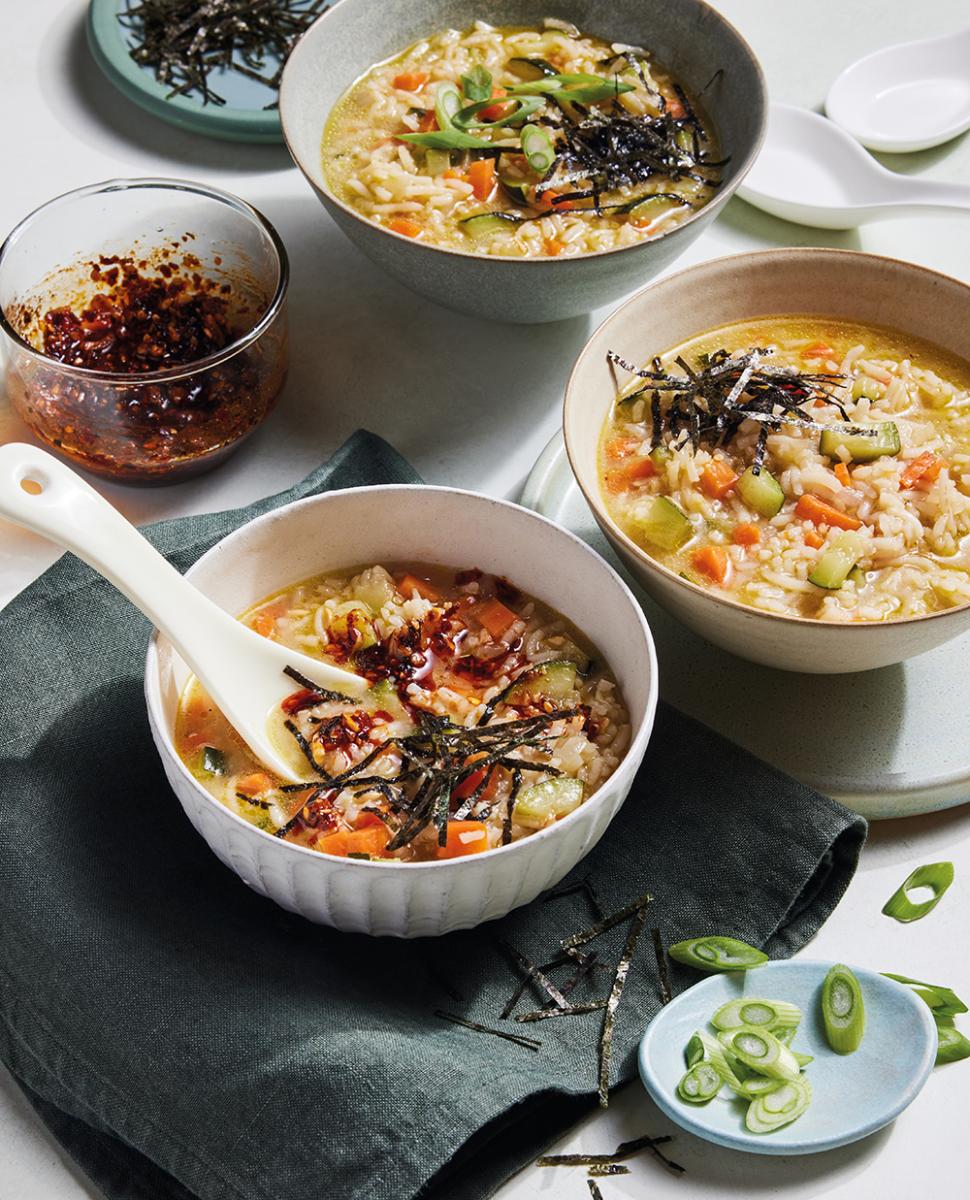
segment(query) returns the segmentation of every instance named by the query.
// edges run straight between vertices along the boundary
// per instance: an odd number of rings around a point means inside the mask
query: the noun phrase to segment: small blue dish
[[[204,104],[197,94],[169,97],[170,87],[157,81],[152,70],[136,63],[131,57],[132,31],[118,19],[128,10],[127,0],[91,0],[88,11],[87,34],[93,57],[110,81],[132,101],[151,113],[177,126],[221,139],[257,143],[281,143],[283,139],[278,109],[265,107],[278,99],[276,91],[259,82],[230,69],[215,69],[207,76],[213,89],[227,101],[224,105]],[[278,57],[267,56],[264,74],[271,77],[280,64]]]
[[[839,1055],[829,1048],[820,1016],[821,984],[833,963],[795,960],[769,963],[752,971],[713,975],[682,993],[660,1011],[648,1027],[639,1048],[639,1071],[645,1087],[660,1109],[685,1130],[718,1145],[751,1153],[794,1156],[833,1149],[868,1136],[893,1121],[916,1097],[934,1066],[938,1035],[929,1009],[910,989],[869,970],[852,967],[861,987],[866,1011],[865,1035],[859,1048],[850,1055]],[[794,1049],[815,1056],[805,1071],[814,1091],[810,1109],[790,1125],[764,1135],[752,1134],[745,1126],[745,1104],[726,1088],[706,1106],[691,1106],[678,1099],[675,1088],[685,1071],[684,1047],[697,1029],[714,1034],[708,1019],[721,1004],[743,995],[790,1001],[802,1008],[803,1018],[793,1043]]]

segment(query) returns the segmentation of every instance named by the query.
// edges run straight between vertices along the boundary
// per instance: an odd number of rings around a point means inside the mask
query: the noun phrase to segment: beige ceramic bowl
[[[715,326],[771,315],[810,314],[890,327],[926,340],[959,357],[967,356],[967,329],[970,324],[970,287],[954,279],[909,263],[873,255],[832,249],[790,248],[739,255],[699,264],[645,288],[620,307],[593,335],[577,361],[567,386],[564,413],[565,441],[571,467],[600,527],[638,580],[656,600],[697,633],[744,658],[778,668],[813,673],[847,673],[886,666],[923,653],[970,629],[970,604],[928,615],[886,622],[840,625],[761,612],[686,580],[654,559],[621,530],[608,513],[598,483],[597,444],[616,392],[605,354],[611,349],[635,364]]]

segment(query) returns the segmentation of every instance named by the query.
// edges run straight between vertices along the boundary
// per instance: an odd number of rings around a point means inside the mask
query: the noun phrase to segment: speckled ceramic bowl
[[[152,733],[169,781],[192,823],[217,856],[253,889],[310,920],[353,932],[406,937],[433,936],[500,917],[557,883],[599,840],[629,793],[652,730],[658,692],[656,658],[648,625],[632,594],[607,563],[575,536],[518,505],[467,492],[426,486],[376,486],[337,491],[296,502],[258,518],[221,540],[192,567],[187,578],[222,607],[237,614],[284,585],[330,570],[388,559],[470,565],[511,577],[521,588],[557,609],[591,637],[613,669],[631,717],[631,742],[616,770],[586,802],[559,822],[511,844],[465,858],[409,864],[344,860],[280,840],[246,822],[208,793],[176,754],[173,741],[178,702],[189,672],[165,638],[153,636],[146,661],[146,696]]]
[[[484,317],[522,323],[550,321],[582,314],[615,300],[665,269],[716,217],[754,161],[763,137],[766,108],[765,84],[759,64],[747,44],[724,18],[702,0],[614,0],[607,5],[593,0],[384,0],[340,0],[310,27],[289,58],[280,90],[280,109],[285,139],[293,158],[341,229],[371,258],[401,282],[449,308]],[[682,224],[655,239],[627,247],[574,258],[498,258],[439,248],[392,232],[373,223],[339,200],[324,180],[321,157],[323,127],[336,100],[371,66],[393,56],[420,38],[449,27],[464,29],[482,17],[493,24],[536,25],[550,15],[574,22],[581,29],[612,41],[645,46],[695,93],[705,89],[705,101],[725,155],[730,158],[716,197]]]
[[[605,355],[611,349],[635,364],[716,326],[776,314],[811,314],[888,327],[923,339],[961,358],[967,358],[966,328],[970,322],[970,287],[957,280],[906,262],[859,252],[794,247],[732,256],[696,265],[647,287],[628,300],[594,334],[578,358],[567,386],[564,411],[565,443],[572,471],[601,529],[643,587],[684,624],[712,642],[744,658],[773,667],[808,673],[843,673],[863,671],[897,663],[935,647],[970,629],[970,604],[926,615],[883,622],[836,624],[760,611],[688,580],[658,562],[621,530],[608,513],[600,488],[597,455],[601,430],[615,397],[614,379]]]

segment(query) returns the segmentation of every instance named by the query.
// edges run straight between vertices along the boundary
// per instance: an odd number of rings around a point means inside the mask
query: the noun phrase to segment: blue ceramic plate
[[[868,970],[853,968],[861,986],[867,1015],[865,1035],[859,1049],[850,1055],[837,1055],[827,1046],[818,1003],[822,982],[832,963],[796,960],[770,963],[752,971],[712,976],[682,993],[655,1016],[640,1043],[639,1072],[648,1092],[663,1112],[687,1131],[716,1144],[756,1154],[795,1155],[829,1150],[863,1138],[891,1122],[915,1099],[934,1065],[938,1035],[929,1008],[909,989]],[[744,1125],[746,1105],[726,1088],[706,1106],[689,1106],[676,1097],[676,1087],[685,1070],[683,1049],[696,1029],[713,1032],[708,1020],[719,1005],[744,994],[794,1002],[804,1013],[793,1047],[816,1058],[805,1070],[814,1094],[809,1110],[790,1125],[764,1135],[751,1134]]]
[[[277,99],[275,91],[258,82],[231,70],[215,70],[208,77],[212,88],[227,100],[225,105],[205,104],[196,94],[167,98],[170,88],[157,82],[151,69],[137,65],[129,54],[133,34],[117,18],[128,9],[127,0],[91,0],[88,12],[88,40],[95,60],[113,84],[131,100],[153,114],[182,128],[228,140],[263,143],[283,141],[278,109],[264,107]],[[278,59],[267,57],[265,73],[271,77],[279,63]]]

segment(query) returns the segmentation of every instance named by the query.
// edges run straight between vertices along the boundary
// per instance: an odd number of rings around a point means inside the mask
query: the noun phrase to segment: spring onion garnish
[[[768,961],[768,956],[758,949],[731,937],[715,935],[684,940],[670,947],[668,951],[671,958],[680,963],[707,971],[730,971],[754,969]]]
[[[741,1086],[742,1076],[748,1073],[747,1069],[729,1049],[717,1039],[712,1037],[706,1031],[700,1030],[693,1035],[701,1042],[706,1058],[728,1086],[735,1090]]]
[[[469,74],[460,76],[465,97],[472,102],[477,102],[490,100],[492,96],[492,77],[490,72],[480,64],[477,64],[470,69]]]
[[[474,103],[463,107],[452,115],[452,122],[456,128],[464,131],[494,129],[520,123],[543,107],[542,98],[531,96],[518,96],[510,95],[507,102],[502,102],[511,110],[495,120],[484,122],[475,120],[477,115],[495,103],[490,99]]]
[[[723,1046],[743,1064],[751,1069],[771,1078],[790,1080],[799,1077],[799,1066],[790,1048],[766,1030],[748,1027],[722,1032],[717,1037]]]
[[[942,985],[931,984],[902,975],[890,973],[882,973],[885,977],[910,987],[931,1009],[935,1018],[950,1018],[969,1011],[967,1005],[950,989]]]
[[[920,866],[911,873],[901,886],[890,898],[882,909],[882,913],[904,924],[922,918],[933,910],[954,880],[954,867],[952,862],[945,861]],[[918,888],[929,888],[933,892],[930,897],[921,901],[915,901],[910,898],[909,892]]]
[[[590,104],[619,96],[634,89],[634,85],[622,82],[616,77],[608,78],[587,73],[543,75],[540,79],[526,81],[508,88],[509,96],[526,95],[548,95],[560,100],[575,104]]]
[[[857,979],[848,967],[838,963],[830,969],[823,982],[821,998],[821,1010],[827,1039],[831,1048],[839,1054],[853,1053],[861,1043],[865,1027],[865,1011],[861,989]]]
[[[522,150],[532,170],[541,176],[545,175],[551,167],[555,159],[555,151],[552,138],[547,130],[539,125],[530,124],[523,127],[520,137]]]
[[[438,85],[435,94],[435,115],[440,132],[453,129],[453,117],[463,106],[463,99],[458,89],[453,83],[443,82]]]
[[[698,1105],[706,1104],[715,1097],[722,1087],[723,1079],[710,1063],[702,1061],[689,1069],[680,1080],[677,1089],[678,1096],[685,1102]]]
[[[397,134],[399,140],[426,148],[451,151],[457,149],[480,150],[487,144],[469,134],[455,128],[446,128],[441,130],[418,133]]]
[[[953,1026],[938,1023],[938,1049],[936,1059],[936,1066],[965,1059],[970,1057],[970,1041]]]
[[[811,1103],[812,1091],[810,1082],[804,1076],[787,1081],[778,1088],[769,1090],[753,1099],[748,1108],[746,1115],[746,1126],[752,1133],[768,1133],[792,1122],[806,1111]]]
[[[696,1032],[691,1037],[685,1047],[684,1054],[686,1064],[689,1069],[703,1060],[705,1051],[703,1042]]]
[[[766,1027],[778,1037],[778,1027],[795,1029],[801,1021],[801,1010],[795,1005],[787,1002],[743,997],[728,1002],[717,1009],[711,1018],[711,1023],[719,1030],[728,1030],[744,1026]]]
[[[439,1018],[451,1023],[476,1032],[492,1035],[514,1043],[532,1051],[538,1051],[542,1045],[540,1041],[493,1028],[442,1010],[435,1010],[434,1015]]]

